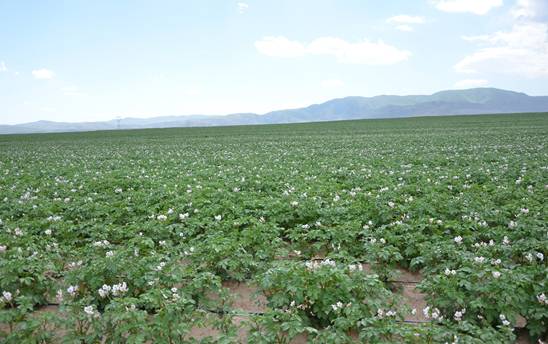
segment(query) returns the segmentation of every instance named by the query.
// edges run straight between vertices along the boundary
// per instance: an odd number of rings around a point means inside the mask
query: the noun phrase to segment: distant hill
[[[43,121],[14,125],[0,125],[0,134],[23,133],[83,131],[126,129],[180,127],[215,126],[261,124],[290,123],[355,119],[408,117],[419,116],[506,113],[531,112],[548,112],[548,96],[531,96],[521,93],[493,88],[473,88],[475,89],[441,91],[430,95],[415,95],[403,96],[383,95],[372,97],[362,97],[356,96],[334,99],[320,104],[316,104],[303,108],[280,110],[267,113],[262,115],[250,113],[242,113],[219,116],[192,115],[188,116],[168,116],[148,118],[126,118],[111,121],[70,123]]]

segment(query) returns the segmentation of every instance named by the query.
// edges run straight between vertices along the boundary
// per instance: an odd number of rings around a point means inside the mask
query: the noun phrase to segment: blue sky
[[[107,120],[119,116],[143,117],[197,114],[225,114],[237,112],[265,113],[271,110],[303,106],[349,95],[372,96],[382,94],[427,94],[446,89],[489,86],[525,92],[531,95],[548,95],[548,0],[293,0],[99,1],[22,1],[0,0],[0,124],[12,124],[38,120],[75,121]]]

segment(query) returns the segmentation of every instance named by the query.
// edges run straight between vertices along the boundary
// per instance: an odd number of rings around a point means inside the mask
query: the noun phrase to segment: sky
[[[430,94],[441,90],[477,87],[494,87],[524,92],[530,95],[548,95],[548,0],[234,0],[180,0],[176,1],[102,0],[86,1],[0,0],[0,124],[13,124],[44,120],[71,122],[110,120],[117,117],[146,117],[200,114],[217,115],[248,112],[263,113],[273,110],[300,107],[344,96],[373,96],[383,94]]]

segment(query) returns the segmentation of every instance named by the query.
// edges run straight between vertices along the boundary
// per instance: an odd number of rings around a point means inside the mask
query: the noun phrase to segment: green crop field
[[[548,325],[548,113],[350,121],[284,125],[170,129],[0,136],[0,343],[305,343],[505,343],[546,341]]]

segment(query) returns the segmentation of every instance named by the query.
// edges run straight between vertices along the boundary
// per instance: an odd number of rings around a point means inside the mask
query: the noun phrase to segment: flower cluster
[[[439,321],[443,320],[443,316],[441,314],[440,310],[437,308],[431,309],[430,306],[428,306],[423,309],[423,314],[426,319],[431,318],[435,320],[439,320]]]
[[[377,317],[380,319],[382,319],[386,317],[395,317],[397,313],[393,310],[389,310],[385,311],[382,309],[378,309],[377,312]]]
[[[446,276],[452,275],[456,275],[456,270],[452,270],[448,268],[446,268],[444,272]]]
[[[454,316],[454,320],[459,321],[461,321],[463,316],[466,312],[466,310],[464,307],[463,309],[455,311]]]
[[[93,305],[89,305],[84,307],[84,312],[90,317],[99,317],[99,313],[98,312]]]
[[[93,246],[96,247],[108,247],[110,244],[111,243],[107,240],[103,240],[101,241],[97,241],[93,243]]]
[[[352,305],[352,303],[343,304],[341,301],[339,301],[336,303],[331,305],[332,310],[335,312],[337,312],[346,307],[351,307]]]
[[[510,324],[511,323],[507,320],[505,315],[500,313],[499,318],[504,326],[509,326]]]
[[[101,287],[98,291],[99,294],[101,298],[103,298],[108,297],[111,293],[113,297],[120,296],[120,295],[126,293],[128,290],[126,282],[122,282],[122,283],[111,285],[113,286],[106,285],[106,284]]]
[[[7,291],[3,291],[2,294],[2,298],[1,296],[0,301],[5,302],[10,302],[12,300],[13,296],[11,292]]]
[[[319,261],[309,261],[305,262],[305,266],[310,270],[313,270],[320,267],[325,266],[336,267],[336,263],[333,260],[327,259]]]

